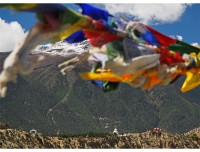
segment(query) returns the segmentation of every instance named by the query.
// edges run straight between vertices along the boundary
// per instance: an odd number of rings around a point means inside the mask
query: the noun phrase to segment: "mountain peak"
[[[88,41],[84,41],[79,43],[71,44],[67,43],[63,41],[59,41],[54,44],[51,43],[37,46],[36,48],[31,51],[31,53],[36,54],[44,53],[46,54],[53,55],[57,55],[61,56],[66,57],[70,55],[80,55],[88,51],[89,43]]]

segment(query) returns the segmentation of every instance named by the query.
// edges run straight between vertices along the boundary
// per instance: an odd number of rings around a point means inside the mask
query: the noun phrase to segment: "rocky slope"
[[[200,132],[192,132],[186,135],[182,134],[176,134],[162,133],[161,136],[152,135],[149,131],[141,133],[130,133],[118,136],[112,135],[108,135],[92,137],[90,135],[73,137],[58,137],[44,136],[40,134],[36,133],[29,133],[24,131],[20,131],[15,129],[7,129],[1,130],[0,128],[0,148],[84,148],[88,149],[93,148],[138,148],[136,149],[145,148],[173,148],[171,149],[179,148],[183,149],[184,148],[191,148],[200,149],[200,137],[196,134]]]

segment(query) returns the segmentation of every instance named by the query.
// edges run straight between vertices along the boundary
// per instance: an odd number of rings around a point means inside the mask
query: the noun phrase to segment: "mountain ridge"
[[[126,84],[120,84],[117,90],[112,92],[104,93],[95,86],[81,79],[78,73],[90,70],[90,66],[85,62],[63,76],[59,70],[58,64],[72,57],[87,52],[88,46],[87,41],[82,44],[77,44],[72,47],[74,50],[78,46],[78,51],[80,54],[76,54],[76,50],[67,51],[69,45],[61,42],[49,47],[45,53],[45,47],[40,46],[30,53],[30,59],[43,54],[46,58],[35,69],[30,75],[20,75],[16,83],[9,83],[8,88],[8,92],[6,98],[0,99],[0,121],[7,123],[13,128],[19,128],[28,131],[34,128],[45,134],[74,134],[92,132],[112,132],[116,126],[120,132],[142,132],[157,127],[172,133],[182,133],[200,126],[200,104],[198,97],[199,87],[186,94],[181,93],[180,88],[182,81],[182,77],[173,84],[162,87],[155,87],[145,91],[133,88]],[[0,69],[3,65],[3,59],[6,55],[0,54]]]

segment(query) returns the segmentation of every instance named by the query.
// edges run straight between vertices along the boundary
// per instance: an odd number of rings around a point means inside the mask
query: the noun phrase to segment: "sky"
[[[170,36],[183,41],[190,44],[196,43],[200,44],[200,4],[192,3],[193,4],[173,3],[174,4],[165,3],[159,4],[149,3],[151,4],[145,3],[142,4],[138,3],[127,4],[119,3],[121,4],[111,3],[113,4],[106,3],[102,3],[98,6],[107,10],[111,14],[115,16],[118,13],[125,13],[131,15],[136,19],[152,27],[165,35]],[[35,14],[31,13],[19,12],[15,12],[11,10],[7,9],[0,9],[0,31],[1,35],[0,40],[0,52],[12,51],[17,42],[25,36],[27,32],[37,21]],[[71,4],[65,4],[65,6],[69,6],[71,7],[76,6]]]

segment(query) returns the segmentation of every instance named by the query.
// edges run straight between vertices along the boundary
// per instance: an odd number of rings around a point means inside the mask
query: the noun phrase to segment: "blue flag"
[[[144,34],[142,34],[140,38],[141,38],[147,42],[152,45],[156,45],[158,48],[160,46],[159,43],[156,38],[151,32],[147,30]]]
[[[81,30],[80,30],[76,32],[71,35],[64,40],[69,43],[71,43],[69,44],[81,42],[87,39],[85,36],[84,32]]]
[[[82,14],[85,15],[89,16],[94,19],[97,20],[103,20],[108,21],[108,17],[111,16],[107,11],[97,8],[88,4],[82,4],[78,3],[78,4],[82,9]]]

